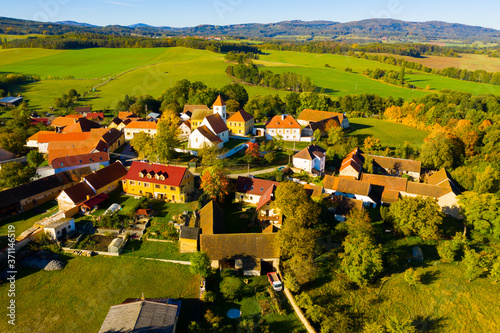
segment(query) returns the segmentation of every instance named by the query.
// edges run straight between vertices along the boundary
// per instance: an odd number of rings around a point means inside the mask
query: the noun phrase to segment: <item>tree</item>
[[[373,158],[369,155],[365,155],[365,159],[363,163],[363,170],[367,172],[368,173],[374,173],[374,167],[373,162],[374,164]]]
[[[457,243],[453,241],[449,240],[443,240],[438,244],[437,249],[439,255],[442,261],[449,262],[454,261],[458,249],[457,247]]]
[[[380,139],[378,138],[374,138],[370,136],[369,136],[365,138],[364,143],[364,147],[367,151],[371,151],[375,150],[376,151],[380,149],[381,148]]]
[[[343,243],[344,251],[340,256],[342,257],[341,268],[347,275],[350,280],[361,286],[365,285],[374,277],[383,270],[382,261],[382,249],[380,245],[375,245],[371,236],[363,236],[355,237],[350,235],[346,237]]]
[[[0,147],[6,150],[15,154],[18,154],[22,152],[25,148],[24,146],[26,142],[26,137],[19,133],[14,132],[8,133],[4,132],[6,133],[0,133]]]
[[[421,147],[421,152],[420,156],[423,163],[426,166],[438,169],[443,168],[453,168],[460,165],[464,155],[464,147],[460,140],[453,134],[440,130],[435,130],[425,139],[424,143]]]
[[[374,233],[373,226],[371,225],[371,221],[367,211],[358,209],[354,209],[348,214],[346,223],[348,232],[351,236],[355,237],[359,237],[366,236],[372,237]]]
[[[213,166],[217,165],[220,166],[222,165],[222,161],[218,158],[219,154],[219,149],[217,146],[210,144],[204,143],[200,150],[198,152],[198,156],[201,157],[201,160],[204,166]]]
[[[465,275],[469,282],[479,277],[482,273],[482,269],[480,265],[481,261],[481,255],[474,250],[472,249],[466,249],[464,252],[464,256],[463,261],[466,267]]]
[[[283,137],[279,134],[275,136],[274,136],[272,140],[275,148],[278,149],[283,150],[285,142],[284,141]]]
[[[42,153],[41,153],[36,150],[31,150],[27,155],[27,162],[29,166],[36,168],[41,164],[44,162],[44,157]]]
[[[412,325],[412,320],[408,319],[410,318],[405,318],[401,319],[397,317],[392,317],[387,320],[386,325],[387,331],[390,333],[414,333],[418,332],[416,328]]]
[[[344,136],[343,129],[340,127],[330,127],[330,129],[328,129],[328,138],[327,140],[330,145],[335,145],[341,142]]]
[[[420,277],[417,271],[412,267],[409,267],[404,273],[404,279],[408,284],[410,286],[415,285],[420,281]]]
[[[322,136],[321,130],[317,129],[316,129],[313,134],[313,136],[315,141],[319,141],[321,140],[321,136]]]
[[[494,260],[490,273],[491,276],[494,280],[494,282],[498,282],[496,281],[500,280],[500,257],[498,257]]]
[[[233,299],[238,298],[243,288],[243,283],[240,278],[230,276],[228,277],[224,277],[219,287],[221,292],[226,299]]]
[[[423,239],[439,239],[440,233],[438,227],[443,221],[443,214],[435,199],[427,197],[416,196],[418,197],[404,197],[391,205],[389,210],[389,214],[394,224],[395,228],[407,236],[415,234],[419,236]]]
[[[198,274],[203,277],[205,278],[209,276],[211,272],[211,262],[206,252],[202,251],[198,251],[194,253],[193,253],[190,260],[191,262],[190,268],[190,272],[193,274]]]
[[[147,133],[143,132],[138,132],[140,133],[135,134],[133,138],[130,143],[132,147],[135,151],[139,153],[139,157],[142,158],[148,158],[155,155],[155,153],[154,140]]]
[[[264,155],[264,160],[269,164],[273,163],[276,158],[276,153],[273,151],[271,151],[269,152]]]
[[[154,138],[157,156],[159,161],[165,163],[169,161],[172,157],[175,148],[179,143],[178,135],[179,131],[178,123],[178,119],[177,115],[171,112],[165,112],[162,117],[158,124],[158,131],[157,136]]]
[[[245,152],[245,160],[249,163],[251,163],[259,159],[260,157],[259,149],[259,145],[258,143],[248,142],[247,144],[247,148]]]
[[[465,217],[466,225],[472,226],[475,231],[485,235],[491,235],[497,239],[500,239],[500,199],[496,195],[489,193],[478,194],[474,192],[468,191],[459,196],[459,204],[462,209],[462,212]]]
[[[213,166],[206,169],[203,173],[201,177],[201,183],[200,188],[213,200],[218,200],[222,202],[224,196],[228,194],[230,185],[228,180],[221,167]]]
[[[22,163],[16,162],[10,162],[2,165],[2,167],[0,170],[0,188],[4,187],[9,188],[17,186],[28,182],[32,180],[36,175],[36,168],[30,166],[24,167]]]

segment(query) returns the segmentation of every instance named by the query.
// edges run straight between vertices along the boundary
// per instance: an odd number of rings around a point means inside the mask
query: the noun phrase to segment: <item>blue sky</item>
[[[125,25],[137,23],[144,23],[157,26],[183,27],[204,24],[222,25],[244,23],[268,23],[286,20],[324,20],[344,22],[381,17],[398,19],[408,21],[427,21],[436,20],[500,29],[500,21],[497,16],[500,11],[500,0],[454,0],[360,0],[342,1],[334,0],[306,1],[291,0],[287,1],[237,0],[91,0],[80,1],[76,0],[23,0],[21,1],[3,1],[0,16],[51,22],[69,20],[100,25],[116,24]]]

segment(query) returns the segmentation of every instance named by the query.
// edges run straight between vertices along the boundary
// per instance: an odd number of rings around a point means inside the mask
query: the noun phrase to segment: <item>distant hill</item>
[[[431,41],[439,39],[496,41],[500,40],[500,31],[483,27],[437,21],[423,22],[409,22],[391,19],[370,19],[345,23],[326,21],[286,21],[265,24],[255,23],[219,26],[213,25],[201,25],[193,27],[180,28],[166,27],[154,27],[143,23],[139,23],[127,26],[111,25],[105,27],[71,21],[62,21],[54,23],[39,22],[0,17],[0,33],[20,34],[41,33],[57,35],[71,32],[80,33],[86,32],[107,34],[157,36],[167,35],[172,36],[229,36],[263,38],[276,38],[292,36],[317,36],[340,40],[348,38],[367,38],[371,39],[388,38],[396,38],[402,41]]]

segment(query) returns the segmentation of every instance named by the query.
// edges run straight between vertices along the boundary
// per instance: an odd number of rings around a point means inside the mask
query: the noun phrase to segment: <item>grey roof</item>
[[[188,239],[197,240],[200,232],[200,229],[195,227],[181,226],[180,235],[179,239]]]
[[[176,319],[179,311],[179,305],[175,304],[170,304],[145,300],[138,301],[111,306],[111,307],[98,333],[113,332],[164,332],[168,333],[173,332],[176,324]]]
[[[152,112],[148,114],[147,117],[148,118],[158,118],[162,115],[161,114],[153,112]]]
[[[7,97],[0,99],[0,103],[14,103],[20,101],[24,100],[23,99],[23,97]]]

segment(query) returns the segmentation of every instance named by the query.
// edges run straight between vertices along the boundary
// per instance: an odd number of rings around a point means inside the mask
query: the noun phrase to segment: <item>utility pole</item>
[[[250,164],[248,163],[247,167],[248,165],[248,178],[250,175]]]

